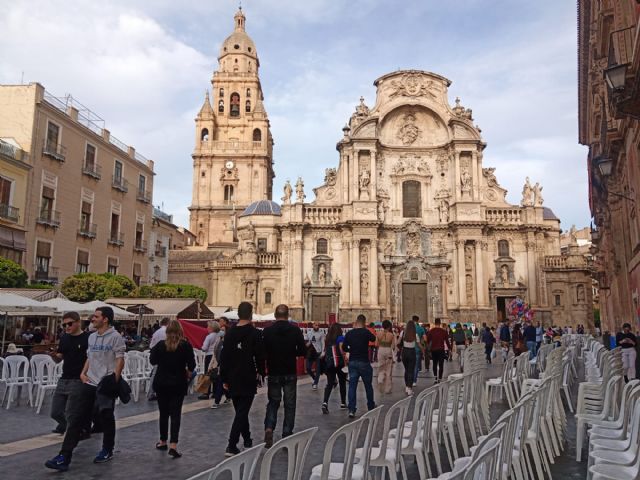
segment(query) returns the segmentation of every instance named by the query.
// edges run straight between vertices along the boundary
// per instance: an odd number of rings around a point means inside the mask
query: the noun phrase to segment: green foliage
[[[130,279],[123,275],[115,275],[108,273],[99,274],[91,273],[80,273],[66,278],[62,284],[61,289],[62,293],[72,301],[85,302],[96,300],[104,300],[111,297],[123,297],[130,296],[136,289],[135,283]]]
[[[0,257],[0,287],[5,288],[20,288],[27,285],[27,273],[20,265],[13,261],[5,258]]]
[[[146,285],[139,287],[134,295],[143,298],[197,298],[204,302],[207,297],[207,292],[204,288],[193,285],[181,284],[160,284]]]

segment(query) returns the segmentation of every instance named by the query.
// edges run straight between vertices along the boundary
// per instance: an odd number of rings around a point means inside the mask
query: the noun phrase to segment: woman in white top
[[[208,334],[205,339],[202,346],[202,350],[205,354],[205,362],[204,369],[206,373],[213,357],[215,348],[219,339],[220,327],[219,323],[215,321],[208,321],[207,326]],[[209,399],[211,392],[211,385],[210,385],[207,393],[199,396],[198,399]]]

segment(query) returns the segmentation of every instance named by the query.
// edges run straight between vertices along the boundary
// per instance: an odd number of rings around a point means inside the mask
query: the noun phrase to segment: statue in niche
[[[377,206],[377,216],[379,221],[384,222],[385,218],[385,212],[383,202],[382,200],[379,200]]]
[[[522,198],[521,205],[526,207],[527,206],[533,206],[534,201],[533,196],[533,189],[530,183],[529,177],[526,177],[525,183],[523,187],[522,194]]]
[[[466,193],[470,193],[471,189],[472,182],[472,178],[468,168],[464,166],[461,172],[461,191],[463,194]]]
[[[363,297],[368,295],[369,291],[369,277],[367,272],[362,272],[360,277],[361,279],[361,294]]]
[[[393,253],[393,244],[391,241],[387,241],[384,248],[384,254],[386,257],[390,257]]]
[[[335,168],[327,168],[325,171],[325,176],[324,180],[325,184],[329,186],[333,186],[336,184],[337,180],[337,172]]]
[[[439,219],[440,223],[448,223],[449,221],[449,203],[447,199],[442,197],[439,201],[438,207],[439,215]]]
[[[439,299],[439,288],[437,284],[434,284],[433,295],[433,296],[435,299]]]
[[[359,181],[359,188],[361,197],[365,196],[367,200],[368,199],[370,179],[370,173],[368,169],[364,169],[360,172]]]
[[[292,188],[291,184],[289,180],[287,180],[284,186],[284,195],[282,198],[284,205],[291,205]]]
[[[577,302],[579,303],[583,303],[586,301],[585,290],[584,285],[581,285],[581,284],[577,286]]]
[[[507,266],[508,265],[502,265],[501,268],[501,279],[504,286],[509,285],[509,270]]]
[[[296,183],[296,203],[303,203],[305,198],[304,189],[304,185],[303,181],[301,177],[298,177],[298,179]]]
[[[473,300],[473,280],[471,275],[467,274],[465,278],[466,280],[465,287],[467,300],[470,302]]]
[[[407,252],[408,256],[414,257],[416,256],[420,256],[422,252],[421,243],[421,236],[419,231],[414,232],[409,232],[407,235]]]
[[[319,264],[318,273],[318,282],[321,287],[324,287],[326,283],[326,268],[324,263],[320,263],[322,264]]]
[[[253,284],[253,282],[247,282],[247,283],[245,288],[246,298],[251,299],[253,299],[255,291]]]
[[[465,269],[468,271],[472,270],[473,264],[473,246],[469,244],[465,245]]]
[[[368,268],[369,256],[368,248],[367,246],[363,246],[360,253],[360,269],[363,270],[367,270]]]
[[[541,193],[543,188],[539,183],[537,181],[533,188],[534,206],[542,206],[543,204],[543,198]]]
[[[421,132],[419,128],[415,125],[416,119],[415,115],[412,113],[406,113],[403,118],[403,123],[402,127],[398,130],[397,138],[406,146],[413,144],[418,138]]]
[[[247,229],[247,237],[249,242],[255,245],[256,234],[255,229],[255,228],[252,222],[250,221],[248,226]]]

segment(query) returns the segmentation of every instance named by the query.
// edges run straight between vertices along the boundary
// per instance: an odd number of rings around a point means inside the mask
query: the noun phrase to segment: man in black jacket
[[[265,419],[265,447],[270,448],[273,443],[273,432],[277,423],[277,414],[281,400],[284,396],[284,407],[283,438],[292,434],[295,420],[297,377],[296,358],[305,356],[306,348],[304,338],[300,328],[288,322],[289,310],[287,305],[281,304],[276,307],[275,314],[276,322],[263,330],[263,337],[267,363],[268,381],[268,401]]]
[[[265,377],[262,333],[252,325],[252,305],[247,302],[241,302],[238,308],[239,321],[236,327],[228,330],[224,338],[224,347],[221,353],[221,360],[220,373],[224,388],[229,391],[235,411],[235,415],[232,425],[227,449],[224,455],[229,457],[239,453],[237,445],[241,434],[246,448],[251,448],[253,444],[251,437],[249,419],[248,417],[252,403],[257,392],[258,375]]]

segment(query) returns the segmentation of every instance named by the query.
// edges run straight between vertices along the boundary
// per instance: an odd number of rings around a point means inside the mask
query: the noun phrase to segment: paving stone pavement
[[[26,479],[49,479],[63,475],[65,479],[123,479],[138,478],[161,479],[185,479],[216,464],[223,459],[230,427],[233,417],[232,405],[221,406],[218,410],[209,409],[209,401],[197,401],[194,396],[189,397],[184,410],[193,410],[183,414],[179,450],[185,455],[176,461],[153,448],[158,436],[156,405],[143,399],[139,402],[116,407],[119,420],[114,460],[106,464],[94,465],[91,461],[101,446],[99,434],[81,443],[74,453],[70,470],[63,474],[48,470],[43,465],[45,460],[57,454],[61,437],[49,433],[55,424],[48,416],[48,403],[39,416],[22,403],[20,407],[0,411],[0,476],[1,480]],[[348,421],[346,410],[339,410],[339,392],[335,390],[330,401],[330,415],[322,415],[320,408],[324,383],[323,379],[318,390],[312,390],[308,378],[301,378],[298,385],[298,397],[295,432],[318,425],[319,429],[313,440],[305,464],[303,478],[308,478],[312,467],[322,461],[324,446],[331,433]],[[575,463],[575,424],[569,413],[569,440],[563,454],[552,468],[554,477],[568,479],[586,479],[586,462]],[[262,442],[266,397],[263,392],[256,397],[250,418],[254,444]],[[376,403],[385,405],[385,409],[405,395],[402,377],[402,365],[395,365],[392,394],[382,396],[376,389]],[[272,479],[284,478],[286,461],[283,455],[273,464]],[[433,385],[433,377],[422,372],[415,392]],[[502,401],[492,404],[491,416],[494,421],[507,406]],[[25,449],[24,453],[8,454],[8,449],[18,440]],[[408,474],[411,479],[419,479],[416,465],[411,460],[408,464]],[[488,367],[487,377],[499,376],[502,363]],[[364,389],[359,387],[359,415],[365,411]],[[446,363],[445,374],[458,372],[457,362]],[[282,429],[282,409],[280,409],[277,428]],[[279,439],[281,431],[276,430],[275,440]]]

